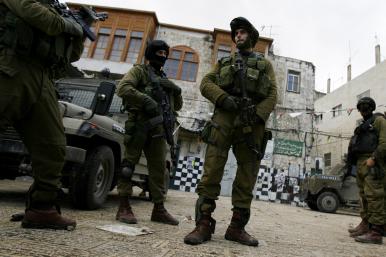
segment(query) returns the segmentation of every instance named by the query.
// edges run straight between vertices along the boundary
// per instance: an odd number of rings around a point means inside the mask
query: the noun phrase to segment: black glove
[[[168,92],[174,92],[172,93],[176,96],[181,95],[181,88],[168,79],[166,78],[161,78],[160,81],[160,85]]]
[[[143,101],[143,108],[146,114],[151,117],[157,116],[159,114],[158,109],[158,103],[151,98],[147,96],[146,96]]]
[[[62,17],[64,21],[64,32],[78,37],[82,37],[83,35],[83,29],[82,29],[81,25],[78,24],[73,18],[69,17]]]
[[[228,96],[221,102],[220,107],[223,109],[227,111],[236,111],[238,108],[238,106],[236,102],[234,97],[230,96]]]

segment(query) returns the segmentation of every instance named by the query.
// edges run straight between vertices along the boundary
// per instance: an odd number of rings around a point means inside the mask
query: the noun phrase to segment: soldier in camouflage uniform
[[[64,163],[66,141],[55,90],[53,83],[53,74],[66,65],[80,58],[83,48],[83,28],[71,19],[62,17],[49,5],[52,1],[46,0],[0,0],[0,132],[5,130],[9,126],[13,126],[19,133],[30,154],[33,165],[33,173],[34,181],[28,193],[28,199],[22,226],[28,228],[74,229],[76,225],[75,221],[61,216],[58,206],[57,198],[60,188],[61,171]]]
[[[118,211],[116,215],[116,219],[125,223],[138,223],[129,204],[129,196],[131,193],[131,177],[143,151],[147,160],[147,167],[149,171],[149,188],[154,206],[151,217],[151,221],[174,225],[178,225],[179,222],[168,213],[164,207],[164,194],[165,178],[166,144],[163,127],[160,103],[156,101],[157,98],[154,93],[159,87],[167,94],[170,107],[173,112],[181,109],[183,103],[181,93],[181,89],[171,81],[167,79],[162,69],[169,54],[169,47],[164,41],[158,40],[154,40],[146,47],[145,56],[149,63],[145,64],[135,65],[124,77],[119,84],[117,91],[118,96],[122,97],[125,108],[129,114],[125,126],[126,133],[125,138],[125,155],[122,165],[122,171],[118,181],[118,191],[120,199],[120,203]]]
[[[257,178],[259,164],[263,154],[265,141],[265,123],[276,104],[277,90],[274,72],[271,63],[263,57],[252,51],[258,39],[259,33],[250,22],[242,17],[234,18],[230,23],[232,39],[236,44],[238,52],[233,55],[220,59],[212,71],[203,78],[200,88],[202,95],[212,102],[215,106],[214,114],[210,122],[205,126],[202,136],[204,141],[208,143],[205,159],[203,175],[197,189],[199,197],[196,203],[196,228],[183,239],[185,243],[195,245],[210,240],[215,228],[215,220],[210,216],[216,207],[215,203],[220,193],[220,185],[229,151],[231,146],[237,160],[238,166],[232,192],[233,216],[225,235],[225,239],[252,246],[258,246],[258,240],[246,232],[244,228],[250,217],[250,206],[253,198],[252,191]],[[244,98],[252,99],[252,108],[248,108],[249,126],[245,127],[240,121],[243,114],[239,107]],[[242,79],[237,74],[237,67],[241,62],[246,69]],[[248,96],[243,95],[243,86]]]
[[[379,114],[372,114],[376,107],[376,103],[371,97],[362,97],[357,104],[357,108],[363,117],[363,121],[355,130],[354,135],[350,141],[348,155],[348,161],[357,166],[357,181],[361,202],[361,215],[362,221],[357,227],[349,229],[350,236],[355,238],[356,241],[364,243],[372,243],[381,244],[386,221],[386,178],[385,174],[386,146],[386,120],[384,116]]]

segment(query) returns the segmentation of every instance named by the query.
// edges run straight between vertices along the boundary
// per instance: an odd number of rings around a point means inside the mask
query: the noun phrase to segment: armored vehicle
[[[95,209],[101,207],[110,191],[115,187],[119,173],[120,165],[124,152],[123,139],[125,130],[124,123],[126,115],[120,112],[121,99],[114,94],[116,81],[96,79],[75,78],[57,80],[56,85],[59,95],[59,105],[61,110],[67,143],[66,150],[66,161],[63,171],[62,183],[64,188],[68,188],[71,199],[75,207],[85,209]],[[27,151],[15,130],[10,127],[6,132],[0,135],[0,179],[14,179],[19,176],[31,175],[32,167]],[[148,175],[146,163],[142,160],[133,175],[133,185],[141,187],[144,191],[148,191],[147,181]],[[165,171],[165,176],[169,177],[169,172]]]
[[[339,206],[346,206],[359,207],[359,193],[355,177],[351,176],[337,175],[322,175],[319,174],[306,177],[301,184],[300,191],[300,200],[305,201],[310,209],[330,213],[335,213]]]

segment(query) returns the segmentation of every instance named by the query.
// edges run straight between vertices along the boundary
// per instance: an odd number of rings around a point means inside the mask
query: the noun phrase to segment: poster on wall
[[[274,148],[273,153],[276,154],[292,156],[300,157],[302,156],[303,148],[303,142],[277,138],[275,138],[274,141]]]

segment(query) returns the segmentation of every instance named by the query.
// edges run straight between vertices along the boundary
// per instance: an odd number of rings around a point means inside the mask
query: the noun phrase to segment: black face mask
[[[155,54],[153,59],[151,60],[149,60],[150,65],[154,67],[156,70],[160,70],[164,65],[167,59],[168,58],[164,56],[160,56]]]

